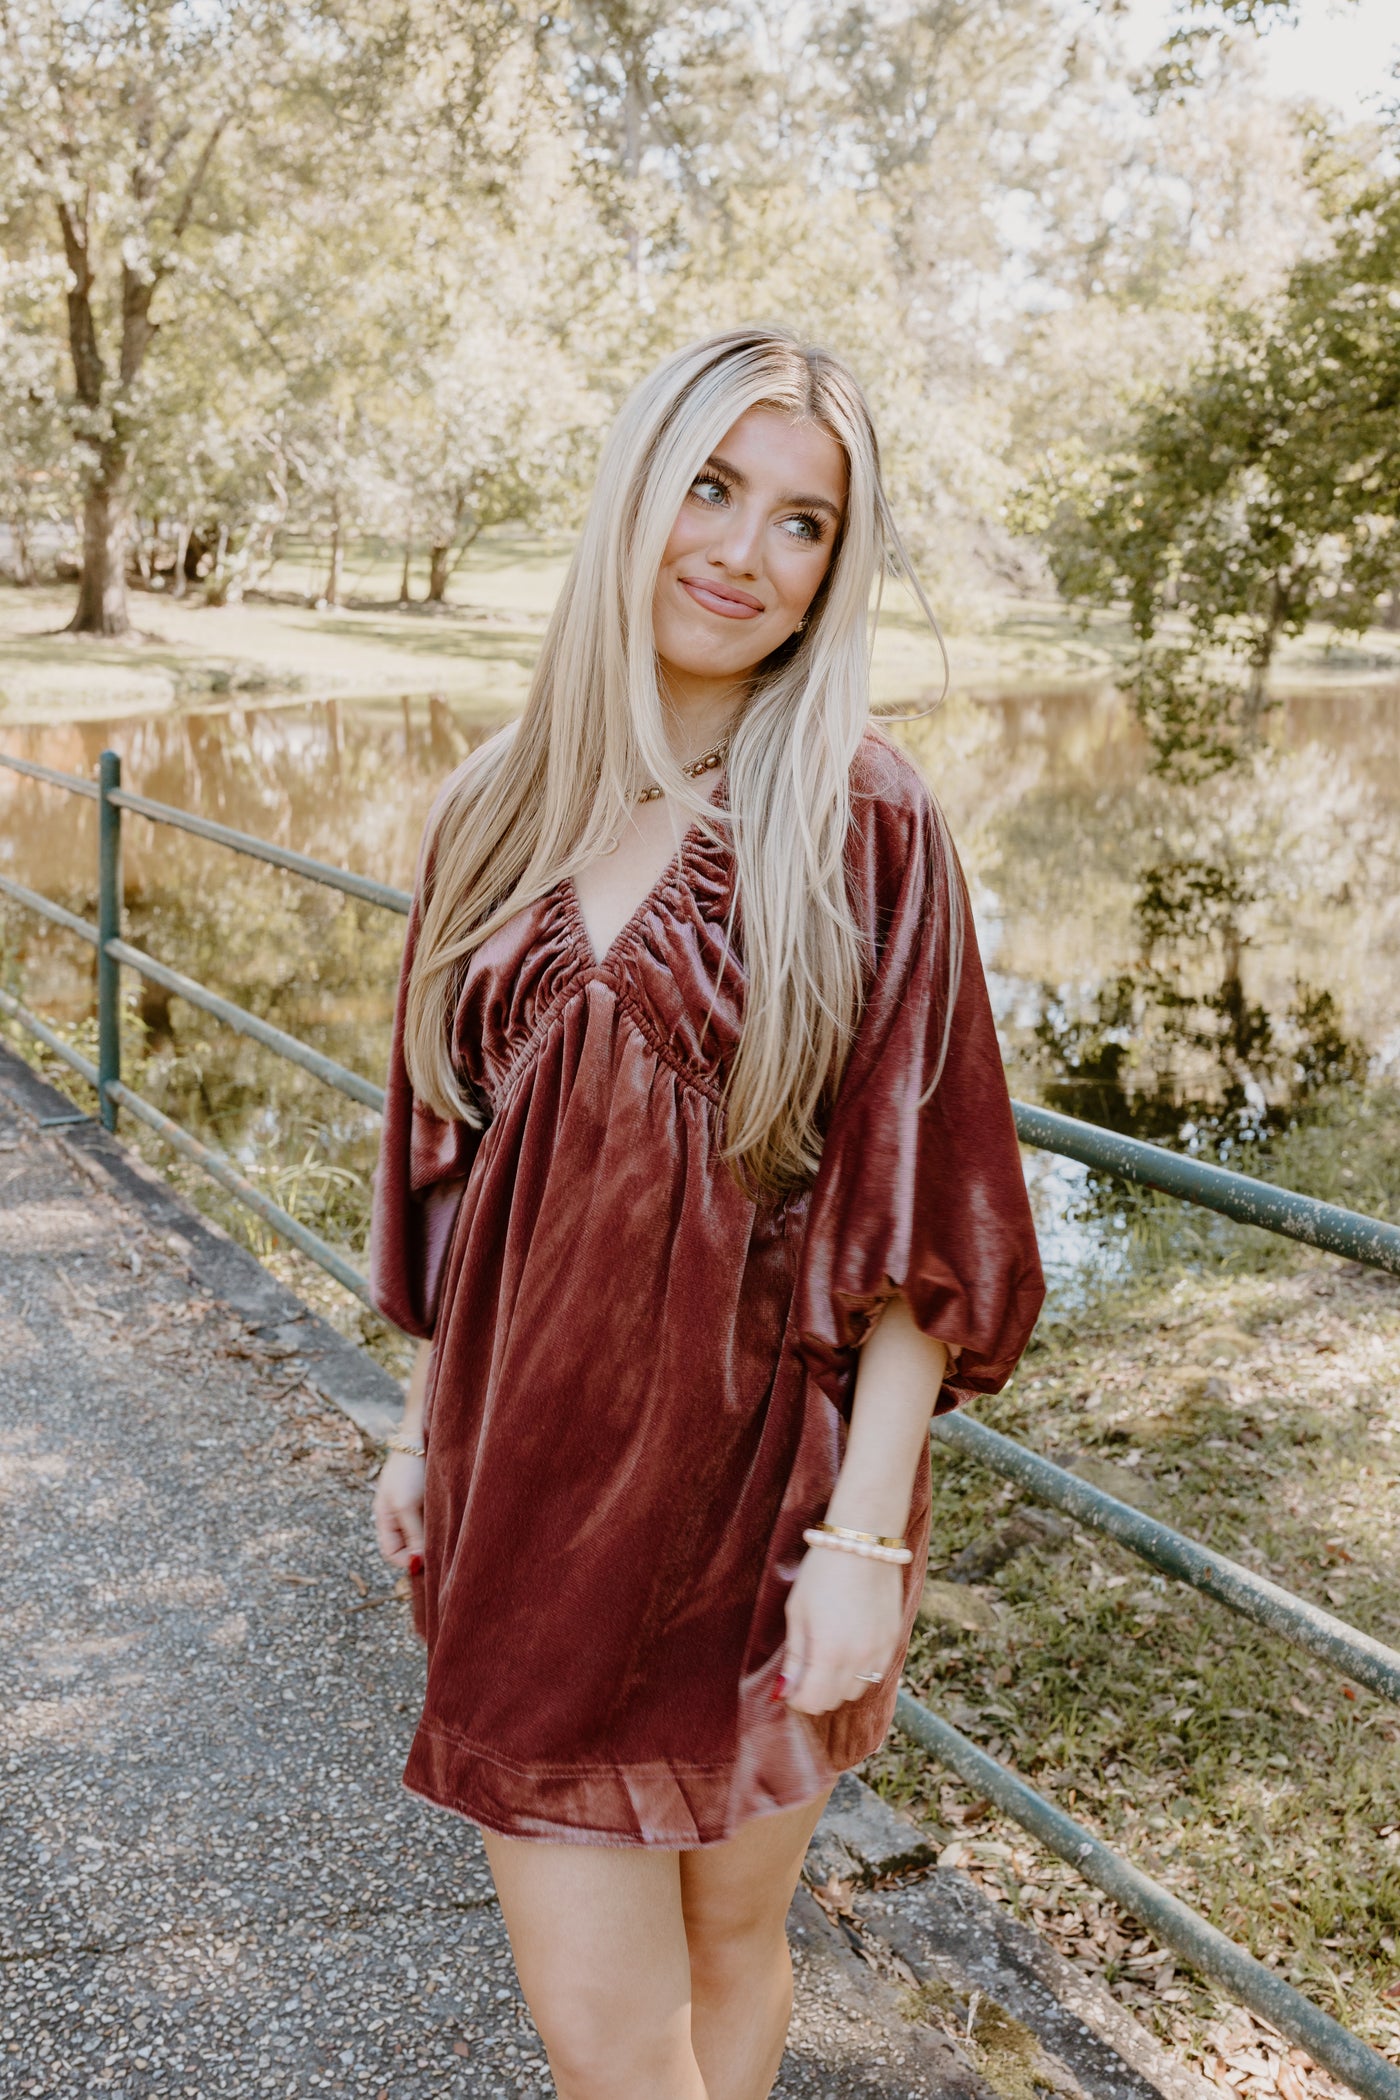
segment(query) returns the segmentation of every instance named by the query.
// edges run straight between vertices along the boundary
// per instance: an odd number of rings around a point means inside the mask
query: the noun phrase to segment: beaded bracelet
[[[877,1535],[849,1532],[837,1527],[823,1524],[806,1528],[802,1534],[805,1544],[827,1547],[859,1556],[894,1564],[907,1564],[913,1560],[912,1551],[900,1541],[882,1539]]]
[[[425,1457],[425,1446],[421,1443],[416,1443],[403,1437],[399,1431],[395,1430],[389,1434],[386,1440],[387,1447],[391,1450],[421,1459]]]

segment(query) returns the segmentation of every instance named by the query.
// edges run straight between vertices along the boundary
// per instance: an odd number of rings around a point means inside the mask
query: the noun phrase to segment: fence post
[[[121,864],[121,809],[110,800],[110,792],[120,786],[121,762],[117,753],[107,749],[99,757],[98,843],[99,869],[97,977],[99,1110],[103,1129],[114,1131],[117,1125],[117,1105],[107,1092],[109,1082],[120,1081],[120,964],[107,953],[107,943],[121,938],[122,887]]]

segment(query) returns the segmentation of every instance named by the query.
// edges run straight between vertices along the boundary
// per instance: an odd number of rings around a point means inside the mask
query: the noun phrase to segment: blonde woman
[[[522,717],[451,776],[428,818],[400,984],[370,1248],[374,1303],[423,1343],[374,1507],[381,1551],[420,1582],[427,1694],[404,1776],[408,1788],[480,1825],[527,2000],[563,2100],[762,2100],[777,2076],[792,2000],[784,1921],[808,1839],[837,1773],[869,1756],[886,1734],[928,1554],[930,1413],[1003,1384],[1030,1334],[1044,1293],[1001,1063],[955,856],[921,777],[868,720],[871,595],[888,554],[897,554],[867,404],[843,364],[776,331],[748,328],[677,353],[637,389],[618,419]]]

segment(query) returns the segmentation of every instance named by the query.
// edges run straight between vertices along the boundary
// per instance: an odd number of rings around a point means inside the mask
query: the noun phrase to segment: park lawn
[[[971,1585],[936,1593],[911,1646],[905,1682],[922,1699],[1392,2059],[1400,2055],[1400,1793],[1396,1786],[1400,1718],[1392,1706],[1311,1657],[1160,1576],[1115,1543],[1065,1525]],[[1400,1279],[1275,1243],[1254,1268],[1165,1273],[1108,1296],[1081,1318],[1044,1323],[1012,1384],[975,1415],[1383,1640],[1400,1646]],[[894,1732],[865,1775],[891,1800],[933,1826],[945,1863],[964,1866],[994,1900],[1039,1929],[1227,2092],[1333,2095],[1341,2090],[1304,2059],[1277,2036],[1160,1949],[1143,1928]],[[935,1441],[932,1575],[945,1579],[958,1553],[1001,1539],[1023,1497],[1011,1485]]]
[[[568,565],[569,541],[484,535],[456,571],[445,607],[399,607],[397,557],[374,545],[351,550],[344,565],[342,606],[318,608],[313,599],[324,583],[324,562],[314,549],[293,550],[244,602],[220,608],[136,590],[130,598],[137,635],[121,644],[62,633],[74,599],[72,586],[0,587],[0,726],[92,720],[224,704],[332,697],[369,705],[436,693],[461,714],[496,717],[523,704],[545,624]],[[1051,596],[1007,592],[964,605],[948,636],[953,687],[979,696],[1110,679],[1129,653],[1128,631],[1116,614],[1079,614]],[[887,585],[872,668],[877,706],[912,710],[929,704],[943,690],[943,660],[922,612],[902,584]],[[1277,667],[1279,686],[1374,682],[1400,676],[1400,633],[1377,630],[1352,642],[1319,628],[1286,648]]]
[[[213,609],[144,595],[134,597],[132,611],[143,638],[119,643],[55,633],[67,615],[70,593],[46,587],[30,591],[0,590],[0,727],[156,714],[174,708],[206,708],[230,700],[263,704],[302,698],[338,698],[355,703],[398,702],[402,695],[441,694],[457,712],[495,715],[523,704],[544,616],[475,617],[465,612],[432,615],[344,608],[319,612],[305,606],[257,601]]]
[[[227,608],[134,593],[131,603],[140,638],[118,643],[63,635],[72,592],[47,586],[28,591],[0,588],[0,726],[112,718],[172,709],[328,697],[370,706],[435,692],[460,714],[498,715],[521,707],[565,560],[559,550],[489,548],[455,578],[454,604],[408,610],[351,593],[338,609],[258,596]],[[962,682],[1002,687],[1018,680],[1102,676],[1108,661],[1104,648],[1074,632],[1057,608],[1038,617],[1018,609],[1017,630],[1004,647],[994,634],[954,640],[955,667]],[[877,703],[910,709],[928,705],[942,690],[943,670],[937,644],[916,609],[893,602],[882,623],[873,669]]]

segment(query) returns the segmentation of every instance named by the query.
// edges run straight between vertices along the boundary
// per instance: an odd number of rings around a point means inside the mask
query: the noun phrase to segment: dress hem
[[[707,1849],[728,1842],[749,1824],[763,1817],[807,1805],[830,1791],[841,1774],[837,1771],[819,1787],[792,1800],[774,1799],[757,1804],[729,1827],[708,1837],[661,1834],[632,1835],[575,1824],[552,1824],[539,1817],[493,1817],[404,1777],[402,1783],[406,1791],[431,1807],[456,1816],[484,1830],[522,1842],[565,1844],[616,1849],[689,1851]],[[526,1819],[537,1827],[520,1827]]]

